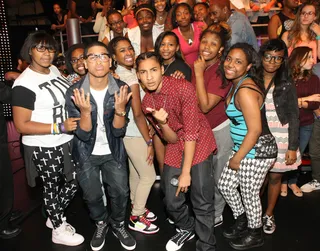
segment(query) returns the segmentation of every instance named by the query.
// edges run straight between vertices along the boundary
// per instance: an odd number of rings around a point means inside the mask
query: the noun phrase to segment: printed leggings
[[[62,223],[62,219],[65,208],[69,205],[69,203],[74,196],[77,190],[77,185],[74,172],[74,179],[70,182],[65,181],[63,173],[64,163],[64,154],[71,154],[69,153],[64,153],[63,149],[63,145],[55,147],[36,147],[33,153],[33,157],[32,159],[35,165],[39,175],[43,182],[43,194],[44,206],[49,218],[53,224],[54,228],[58,228]],[[65,182],[61,182],[62,179]]]
[[[218,188],[219,188],[226,201],[232,210],[234,218],[236,218],[245,212],[248,220],[248,227],[253,229],[262,227],[262,210],[260,197],[259,195],[260,189],[271,166],[274,163],[275,159],[253,159],[245,158],[241,161],[240,168],[237,172],[229,167],[229,162],[226,164],[219,180]],[[237,188],[240,184],[240,194]]]

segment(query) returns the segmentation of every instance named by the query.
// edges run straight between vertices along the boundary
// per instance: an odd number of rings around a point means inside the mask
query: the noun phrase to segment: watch
[[[115,114],[119,116],[124,117],[126,116],[126,111],[119,112],[115,111]]]

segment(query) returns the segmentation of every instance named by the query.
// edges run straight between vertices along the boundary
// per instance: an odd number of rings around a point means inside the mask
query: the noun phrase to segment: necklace
[[[192,34],[193,30],[193,28],[192,24],[190,24],[188,33],[187,35],[189,36],[184,35],[181,31],[179,26],[178,29],[180,33],[186,41],[187,41],[188,45],[192,45],[193,43],[193,39],[191,38],[193,38]]]
[[[164,64],[165,68],[163,75],[165,75],[166,71],[168,70],[170,66],[175,60],[175,59],[168,64],[169,65],[165,65]]]
[[[105,126],[101,119],[100,114],[99,116],[99,111],[97,114],[99,124],[98,122],[98,125],[100,125],[99,130],[103,132],[106,132]]]
[[[49,72],[48,73],[42,72],[38,70],[31,64],[30,64],[29,68],[34,71],[41,74],[46,74],[46,75],[50,73],[50,71],[48,68]]]

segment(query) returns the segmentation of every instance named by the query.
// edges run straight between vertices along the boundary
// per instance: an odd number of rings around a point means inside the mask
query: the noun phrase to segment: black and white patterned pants
[[[260,228],[262,225],[262,212],[260,196],[259,195],[260,189],[265,179],[265,177],[272,164],[274,163],[275,159],[254,159],[244,158],[241,162],[239,171],[235,171],[228,167],[229,163],[228,161],[219,180],[218,188],[219,188],[226,201],[233,211],[234,219],[245,212],[248,220],[248,228]],[[240,184],[240,188],[241,196],[237,189]]]
[[[63,172],[64,164],[64,154],[70,154],[70,152],[64,153],[63,149],[63,145],[54,147],[45,148],[47,147],[36,147],[33,153],[32,159],[43,182],[43,194],[44,206],[52,223],[55,228],[59,227],[62,223],[62,219],[64,211],[75,194],[77,190],[77,185],[74,172],[74,180],[70,182],[61,182],[64,178]]]

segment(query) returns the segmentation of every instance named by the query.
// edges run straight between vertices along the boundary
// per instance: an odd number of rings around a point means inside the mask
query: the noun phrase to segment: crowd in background
[[[320,189],[320,65],[320,14],[318,1],[283,0],[249,1],[215,0],[207,1],[179,0],[140,0],[119,10],[115,10],[113,0],[93,1],[73,0],[68,3],[68,11],[63,11],[58,3],[53,4],[52,31],[65,31],[67,18],[79,18],[82,36],[98,32],[98,37],[86,37],[81,44],[72,44],[65,54],[59,56],[59,46],[53,36],[45,32],[34,32],[27,37],[21,50],[18,72],[8,72],[5,79],[14,82],[12,90],[1,82],[1,103],[11,99],[15,127],[21,135],[29,185],[35,186],[35,177],[39,175],[43,184],[43,203],[48,217],[45,225],[52,230],[52,242],[69,246],[80,245],[85,239],[67,222],[64,211],[79,187],[96,227],[90,245],[93,250],[99,250],[104,246],[106,233],[111,230],[126,250],[133,250],[138,245],[123,222],[129,217],[128,229],[145,234],[155,234],[160,230],[156,223],[157,217],[146,205],[151,188],[156,178],[155,165],[159,168],[165,205],[169,221],[176,225],[177,233],[168,240],[165,250],[172,251],[179,250],[185,242],[197,236],[196,251],[216,250],[214,227],[223,224],[223,213],[226,203],[231,209],[235,220],[233,225],[224,228],[223,234],[233,249],[242,250],[263,246],[264,240],[263,233],[272,234],[276,229],[274,210],[279,196],[287,196],[288,188],[297,196]],[[9,238],[18,235],[21,230],[10,223],[13,195],[7,191],[3,198],[9,198],[5,216],[1,220],[0,237]],[[311,159],[312,180],[301,187],[297,186],[300,165],[307,148]],[[262,212],[260,193],[267,185],[268,207]],[[130,217],[125,214],[128,198],[131,203]],[[1,160],[7,168],[11,172],[9,159]],[[111,211],[106,210],[107,197],[110,201]],[[254,22],[263,26],[253,28]]]

